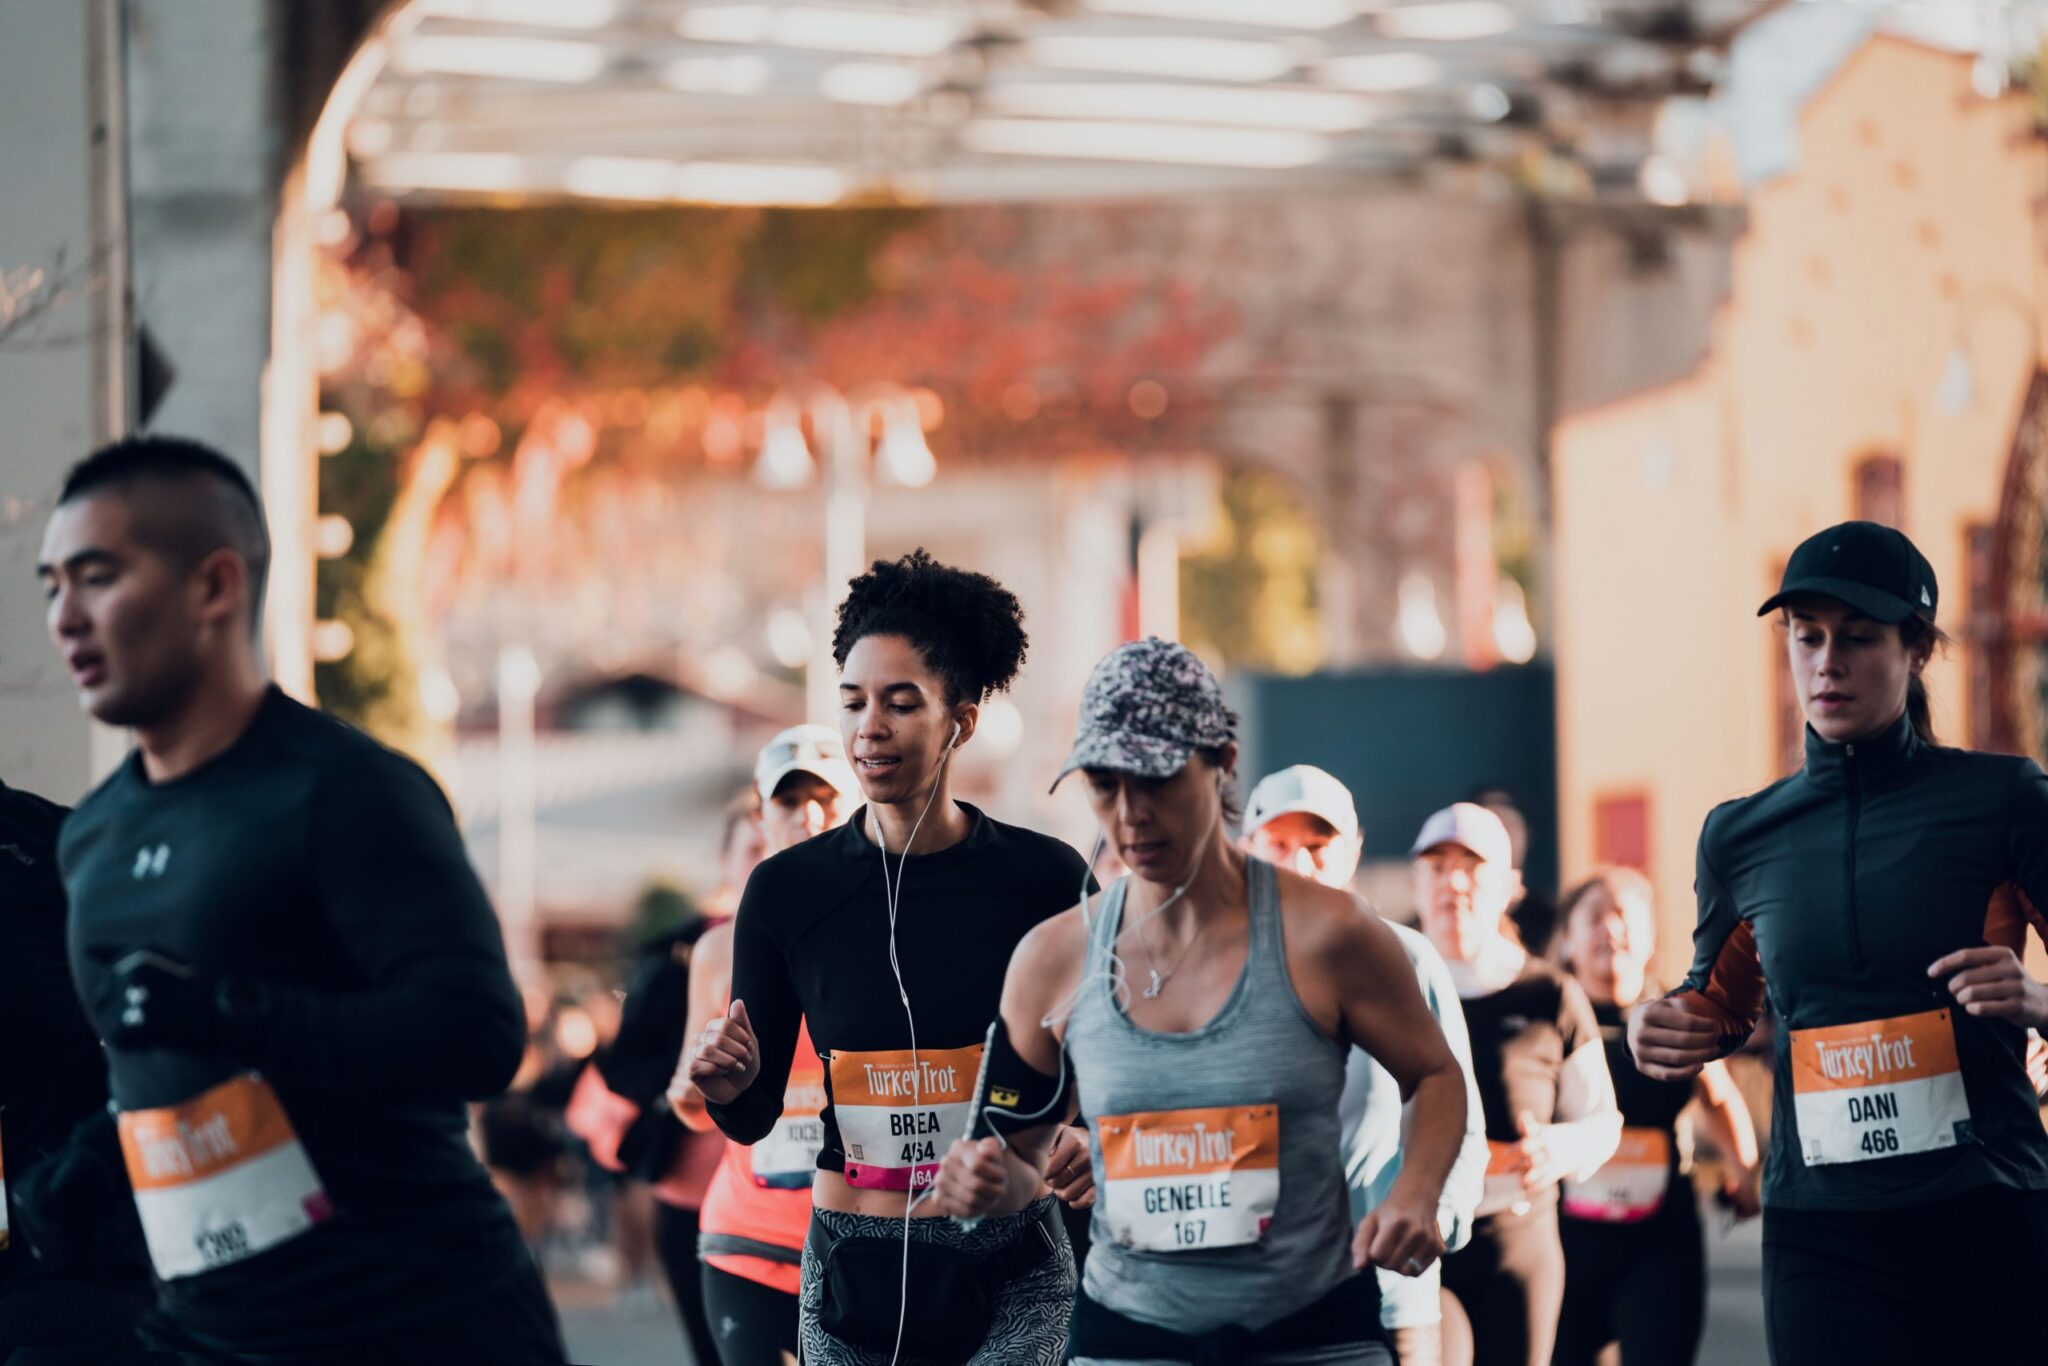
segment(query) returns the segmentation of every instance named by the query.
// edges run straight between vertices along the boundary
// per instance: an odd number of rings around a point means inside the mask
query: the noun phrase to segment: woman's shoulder
[[[764,926],[773,927],[783,916],[834,903],[868,873],[868,863],[856,857],[861,836],[844,825],[778,851],[757,864],[748,875],[734,923],[744,920],[751,929]]]
[[[1076,904],[1037,923],[1022,938],[1013,951],[1006,974],[1005,1000],[1026,1002],[1031,1011],[1043,1014],[1058,1001],[1070,996],[1085,969],[1094,917],[1100,914],[1101,895],[1097,893],[1086,907]]]
[[[1702,825],[1699,840],[1700,852],[1715,866],[1720,867],[1726,857],[1758,838],[1772,834],[1780,824],[1811,792],[1811,786],[1801,783],[1801,773],[1796,771],[1764,787],[1745,795],[1721,801],[1710,809]]]
[[[1017,873],[1027,877],[1042,877],[1058,885],[1077,888],[1089,865],[1075,847],[1059,837],[979,814],[987,833],[987,846]]]
[[[1096,920],[1102,912],[1103,894],[1096,893],[1085,903],[1077,903],[1038,922],[1020,940],[1012,958],[1013,970],[1052,972],[1080,963],[1085,958]]]
[[[1985,784],[2006,786],[2048,781],[2039,764],[2028,756],[1946,746],[1928,746],[1924,751],[1929,771]]]
[[[1342,961],[1376,943],[1394,943],[1408,957],[1391,926],[1361,897],[1349,890],[1330,887],[1285,868],[1272,868],[1279,897],[1283,931],[1291,949],[1298,948],[1317,957],[1329,956]]]

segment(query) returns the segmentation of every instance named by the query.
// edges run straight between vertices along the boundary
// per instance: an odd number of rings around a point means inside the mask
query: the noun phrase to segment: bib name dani
[[[1896,1018],[1792,1031],[1790,1045],[1795,1106],[1802,1159],[1809,1166],[1859,1162],[1942,1149],[1973,1140],[1972,1124],[1949,1010],[1941,1009]]]

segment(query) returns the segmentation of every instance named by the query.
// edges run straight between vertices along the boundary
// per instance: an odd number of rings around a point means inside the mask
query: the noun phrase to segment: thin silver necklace
[[[1183,963],[1195,944],[1206,931],[1207,917],[1203,918],[1171,965],[1162,973],[1144,932],[1146,924],[1155,919],[1184,896],[1191,887],[1207,848],[1209,835],[1205,834],[1187,878],[1167,899],[1134,922],[1132,928],[1147,959],[1151,980],[1142,994],[1146,999],[1156,999]]]
[[[1145,924],[1180,899],[1189,888],[1185,883],[1158,907],[1149,912],[1135,926],[1140,945],[1147,958],[1151,981],[1142,993],[1146,999],[1156,999],[1184,961],[1192,948],[1206,930],[1207,920],[1203,919],[1170,966],[1162,973],[1152,952],[1145,931]]]

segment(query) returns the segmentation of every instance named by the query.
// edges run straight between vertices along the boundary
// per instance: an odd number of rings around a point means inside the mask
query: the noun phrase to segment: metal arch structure
[[[1471,162],[1528,168],[1534,151],[1592,192],[1633,184],[1664,100],[1713,90],[1737,33],[1784,0],[773,0],[409,0],[382,25],[383,61],[349,120],[347,143],[359,181],[376,190],[452,198],[557,196],[665,202],[833,204],[1074,199],[1355,181]]]
[[[1983,716],[1976,721],[1972,741],[1984,748],[2048,761],[2048,619],[2048,372],[2036,370],[2031,378],[2015,430],[1991,546],[1989,602],[1971,617],[1969,644],[1984,654]]]

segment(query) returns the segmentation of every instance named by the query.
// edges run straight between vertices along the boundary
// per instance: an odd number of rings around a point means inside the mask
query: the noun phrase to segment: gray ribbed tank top
[[[1350,1235],[1337,1106],[1344,1078],[1346,1049],[1319,1030],[1294,991],[1286,964],[1275,873],[1271,865],[1252,858],[1247,863],[1250,928],[1247,961],[1230,995],[1210,1022],[1191,1033],[1159,1033],[1134,1024],[1116,998],[1111,973],[1129,878],[1111,887],[1091,933],[1083,986],[1065,1033],[1083,1114],[1088,1118],[1098,1199],[1091,1225],[1093,1245],[1084,1270],[1084,1289],[1095,1301],[1130,1318],[1180,1333],[1203,1333],[1231,1323],[1255,1330],[1312,1304],[1350,1275]],[[1120,1244],[1110,1229],[1104,1153],[1105,1120],[1141,1114],[1245,1106],[1277,1106],[1279,1193],[1269,1226],[1256,1244],[1157,1251]]]

